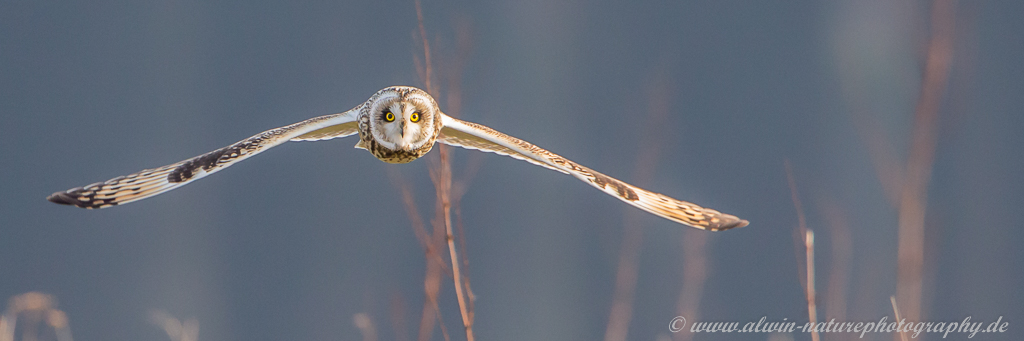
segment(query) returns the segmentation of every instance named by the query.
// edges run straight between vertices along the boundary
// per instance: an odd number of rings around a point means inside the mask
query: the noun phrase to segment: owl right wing
[[[436,141],[446,144],[505,155],[571,175],[631,205],[648,212],[675,222],[701,229],[717,231],[746,226],[748,221],[691,203],[679,200],[660,194],[647,191],[590,169],[532,144],[481,125],[456,119],[442,114],[443,127]]]
[[[347,112],[317,117],[286,126],[266,131],[228,146],[187,160],[157,168],[143,170],[133,174],[119,177],[106,181],[55,193],[46,198],[51,202],[91,209],[113,206],[151,197],[184,185],[213,173],[287,141],[315,141],[342,137],[359,133],[356,119],[358,107]]]

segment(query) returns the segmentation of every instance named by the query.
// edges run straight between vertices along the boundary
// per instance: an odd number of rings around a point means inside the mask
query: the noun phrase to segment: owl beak
[[[403,119],[400,123],[400,135],[403,139],[404,138],[405,126],[406,121],[404,120]]]

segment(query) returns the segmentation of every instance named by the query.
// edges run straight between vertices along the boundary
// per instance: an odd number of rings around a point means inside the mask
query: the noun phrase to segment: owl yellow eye
[[[416,123],[414,122],[418,122],[420,119],[420,114],[416,112],[414,112],[410,117],[410,121]]]
[[[393,122],[395,119],[395,117],[393,113],[389,111],[388,111],[386,112],[385,113],[385,120],[388,122]]]

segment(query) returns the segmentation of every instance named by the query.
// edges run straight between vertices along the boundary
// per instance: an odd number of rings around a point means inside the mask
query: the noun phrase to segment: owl
[[[154,196],[195,181],[287,141],[315,141],[339,138],[358,134],[359,140],[354,147],[366,150],[382,161],[397,164],[410,162],[426,154],[438,143],[505,155],[575,177],[608,194],[642,210],[678,223],[702,229],[717,231],[746,226],[748,222],[737,217],[636,187],[588,168],[527,142],[478,124],[460,120],[444,114],[429,93],[414,87],[394,86],[379,90],[365,102],[346,112],[312,118],[301,122],[263,132],[223,148],[180,162],[52,194],[47,199],[51,202],[91,209],[110,207]]]

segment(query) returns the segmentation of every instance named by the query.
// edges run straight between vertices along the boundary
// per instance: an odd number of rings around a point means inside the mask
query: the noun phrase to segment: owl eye
[[[416,123],[414,122],[418,122],[420,119],[420,115],[418,112],[414,112],[410,117],[410,121]]]
[[[395,117],[393,113],[389,111],[386,111],[385,114],[385,120],[388,122],[393,122],[395,119]]]

